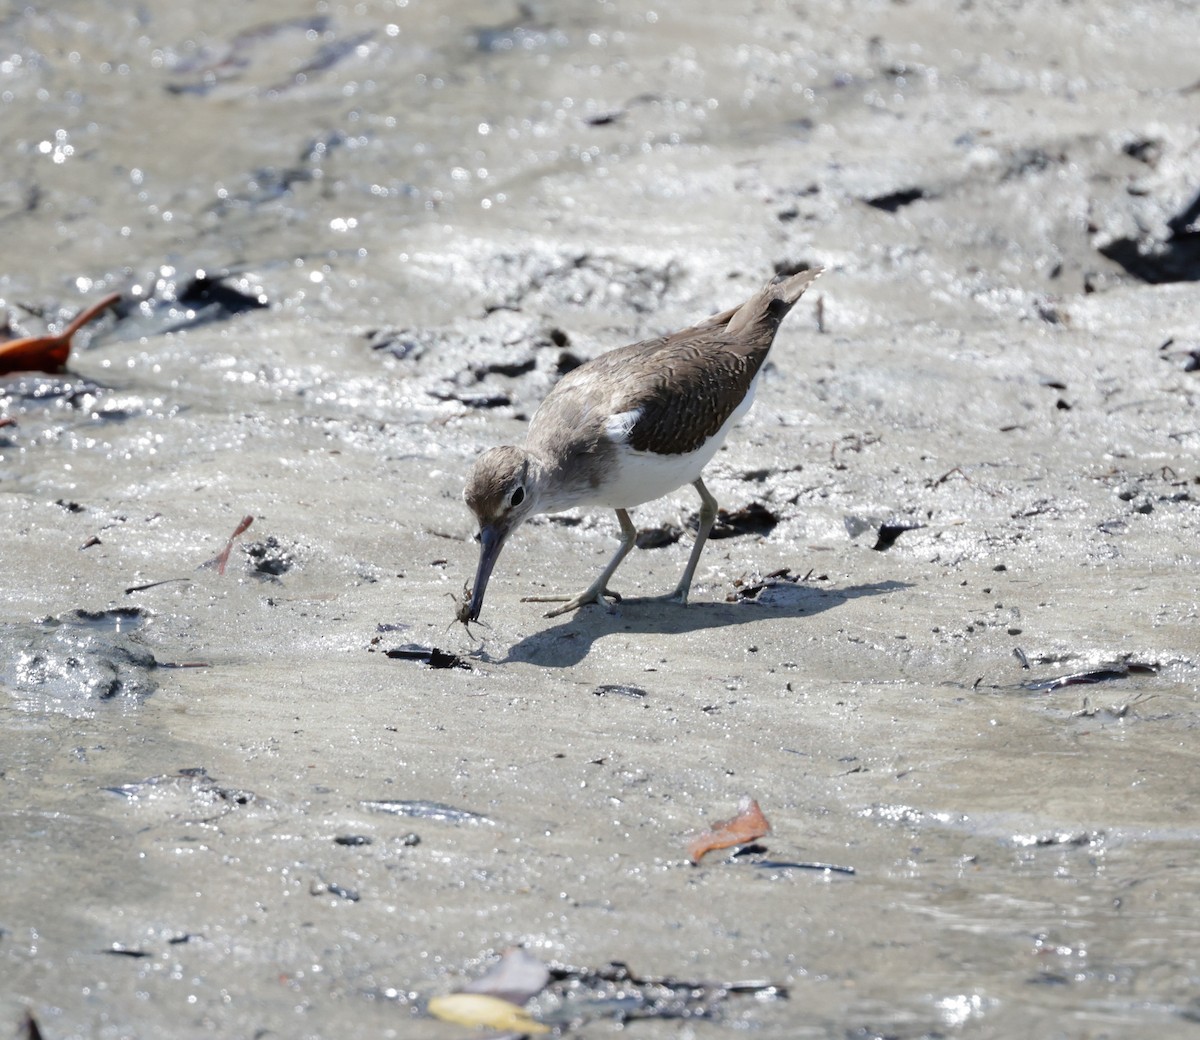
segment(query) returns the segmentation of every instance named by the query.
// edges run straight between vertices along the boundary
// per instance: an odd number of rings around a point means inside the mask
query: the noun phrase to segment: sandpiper
[[[781,322],[822,269],[775,277],[746,302],[673,334],[612,350],[567,373],[553,388],[531,419],[524,447],[502,446],[488,450],[474,463],[463,497],[479,523],[480,554],[473,589],[456,614],[463,623],[478,620],[490,575],[508,537],[530,515],[601,505],[615,510],[621,531],[619,548],[596,580],[576,597],[540,597],[541,602],[568,601],[545,616],[553,617],[591,603],[603,604],[611,577],[634,545],[637,532],[627,510],[691,483],[702,501],[695,542],[680,582],[666,598],[685,604],[703,546],[717,514],[717,502],[701,480],[701,472],[751,405],[760,372]]]

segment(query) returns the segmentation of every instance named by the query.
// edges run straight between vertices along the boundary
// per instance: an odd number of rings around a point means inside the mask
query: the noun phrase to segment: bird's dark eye
[[[513,492],[510,499],[510,507],[515,507],[521,504],[525,497],[525,491],[523,487],[518,486]]]

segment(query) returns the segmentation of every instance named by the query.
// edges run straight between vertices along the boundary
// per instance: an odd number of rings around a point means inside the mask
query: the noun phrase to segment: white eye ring
[[[512,493],[509,503],[510,507],[515,507],[520,505],[523,501],[525,497],[525,489],[521,486],[517,486]]]

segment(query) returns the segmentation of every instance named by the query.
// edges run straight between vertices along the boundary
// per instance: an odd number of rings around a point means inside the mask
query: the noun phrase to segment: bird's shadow
[[[494,657],[484,647],[472,656],[484,662],[494,664],[527,663],[547,667],[571,667],[584,659],[597,639],[615,633],[641,633],[649,635],[672,635],[745,624],[765,620],[810,617],[859,597],[876,596],[911,587],[909,582],[887,581],[842,588],[819,588],[811,585],[782,583],[771,586],[764,602],[698,602],[684,606],[650,598],[628,598],[611,607],[587,606],[553,625],[521,638],[502,658]]]

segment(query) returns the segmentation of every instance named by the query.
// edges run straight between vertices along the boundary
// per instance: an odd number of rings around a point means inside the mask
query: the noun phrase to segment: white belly
[[[661,497],[680,487],[693,483],[723,444],[729,432],[750,409],[758,384],[757,374],[743,401],[713,436],[694,452],[674,456],[632,450],[624,439],[623,433],[627,432],[620,420],[610,422],[609,434],[618,446],[617,456],[618,464],[615,476],[588,495],[587,503],[615,508],[630,508]]]

